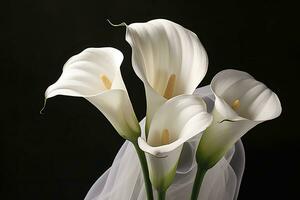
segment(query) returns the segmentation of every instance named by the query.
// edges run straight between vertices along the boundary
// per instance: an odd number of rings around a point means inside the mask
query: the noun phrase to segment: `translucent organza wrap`
[[[130,142],[126,141],[120,149],[114,160],[112,166],[93,184],[85,198],[85,200],[145,200],[146,196],[142,174],[139,161],[137,155],[133,146]],[[231,150],[212,168],[206,173],[198,198],[200,200],[230,200],[237,199],[245,164],[245,156],[242,142],[239,140]],[[197,168],[195,158],[196,149],[201,136],[201,133],[200,135],[191,139],[186,143],[184,144],[174,181],[168,190],[167,193],[166,199],[175,200],[182,200],[189,199],[190,197]],[[209,85],[201,88],[196,89],[194,93],[203,97],[207,104],[208,111],[212,110],[214,103],[214,96],[211,91]],[[142,120],[140,124],[143,131],[145,124],[145,120]]]

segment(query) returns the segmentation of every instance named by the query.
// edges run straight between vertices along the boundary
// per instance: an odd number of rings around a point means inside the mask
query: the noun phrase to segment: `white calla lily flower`
[[[120,68],[123,58],[122,54],[119,50],[108,47],[106,48],[89,48],[70,58],[65,64],[63,68],[63,71],[59,79],[52,85],[48,87],[45,93],[45,98],[47,99],[58,95],[62,95],[79,97],[83,97],[85,98],[100,110],[111,123],[120,135],[126,139],[131,140],[136,140],[140,135],[140,128],[132,106],[125,86],[122,79]]]
[[[176,172],[177,165],[184,142],[195,136],[205,130],[210,124],[212,120],[211,114],[207,113],[205,101],[203,101],[201,97],[193,95],[180,95],[169,100],[160,107],[155,114],[151,123],[148,136],[147,141],[143,138],[139,137],[138,144],[141,149],[146,152],[146,156],[149,170],[150,179],[154,187],[159,191],[166,191],[171,184]]]
[[[208,60],[206,52],[196,34],[176,23],[162,19],[157,19],[144,23],[133,23],[126,27],[126,41],[132,46],[132,63],[134,70],[137,75],[143,82],[146,90],[147,108],[147,115],[146,130],[148,130],[152,118],[157,108],[163,104],[166,100],[178,95],[185,94],[192,94],[207,72]]]
[[[198,164],[207,169],[211,168],[217,161],[221,159],[224,155],[234,144],[240,138],[252,128],[262,122],[273,119],[279,116],[282,109],[279,99],[275,93],[270,90],[267,86],[253,78],[252,76],[245,72],[230,69],[219,72],[213,79],[211,83],[211,88],[215,97],[215,105],[212,114],[214,119],[211,125],[204,133],[200,141],[197,152],[197,160]]]

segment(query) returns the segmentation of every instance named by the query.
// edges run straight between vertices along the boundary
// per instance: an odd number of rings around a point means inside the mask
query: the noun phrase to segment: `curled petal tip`
[[[108,18],[107,21],[111,26],[116,27],[124,26],[127,27],[128,26],[125,22],[119,23],[121,24],[116,24],[112,23]]]
[[[44,100],[43,106],[40,111],[39,113],[42,115],[46,113],[44,111],[46,106],[47,101],[46,97]]]

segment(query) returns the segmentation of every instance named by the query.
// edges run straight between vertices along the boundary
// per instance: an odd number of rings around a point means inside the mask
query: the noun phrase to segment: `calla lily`
[[[262,122],[273,119],[279,116],[281,112],[281,104],[276,94],[269,89],[262,83],[254,79],[252,76],[245,72],[230,69],[219,72],[213,79],[211,83],[211,89],[215,97],[215,104],[212,113],[214,119],[211,125],[204,132],[199,143],[196,156],[198,167],[191,197],[191,200],[196,200],[204,177],[208,169],[212,168],[240,138],[252,128]]]
[[[200,141],[197,152],[197,159],[198,165],[207,169],[211,168],[217,161],[221,159],[228,150],[233,146],[235,142],[256,125],[265,121],[273,119],[279,116],[282,110],[280,102],[276,94],[270,90],[267,86],[253,78],[252,76],[245,72],[230,69],[219,72],[213,79],[211,83],[211,88],[215,97],[215,105],[212,114],[214,119],[210,127],[204,133]]]
[[[84,97],[101,111],[111,123],[120,135],[124,138],[135,142],[140,135],[140,128],[128,95],[125,85],[124,85],[120,71],[120,66],[123,59],[123,55],[119,50],[112,48],[89,48],[70,58],[65,64],[63,68],[63,71],[59,79],[52,85],[48,87],[45,93],[45,98],[47,99],[58,95],[62,95],[80,97]]]
[[[178,161],[184,142],[195,136],[206,129],[210,124],[212,120],[212,116],[206,111],[206,105],[200,96],[186,95],[180,95],[169,100],[160,107],[155,114],[151,123],[148,136],[147,141],[143,138],[139,137],[138,142],[140,148],[146,152],[146,156],[149,169],[149,173],[152,184],[159,192],[165,192],[172,182],[175,175]]]
[[[151,120],[157,108],[163,104],[168,99],[181,94],[192,94],[207,72],[208,60],[206,52],[198,38],[197,35],[178,24],[164,19],[157,19],[144,23],[133,23],[126,27],[126,41],[132,46],[132,63],[134,70],[137,75],[143,82],[146,90],[147,108],[146,135],[147,134]]]

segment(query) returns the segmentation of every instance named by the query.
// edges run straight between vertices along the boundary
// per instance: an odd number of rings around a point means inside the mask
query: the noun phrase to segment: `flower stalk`
[[[134,146],[138,156],[140,163],[142,169],[143,175],[145,186],[147,196],[147,200],[153,200],[153,193],[152,186],[150,181],[148,167],[145,155],[143,151],[139,148],[137,141],[131,143],[134,145]]]
[[[197,171],[195,181],[193,187],[191,198],[191,200],[197,200],[198,198],[198,197],[202,183],[204,179],[205,173],[206,175],[207,170],[199,165],[198,164]]]
[[[165,200],[166,198],[166,191],[165,190],[161,190],[159,191],[158,192],[158,200]]]

